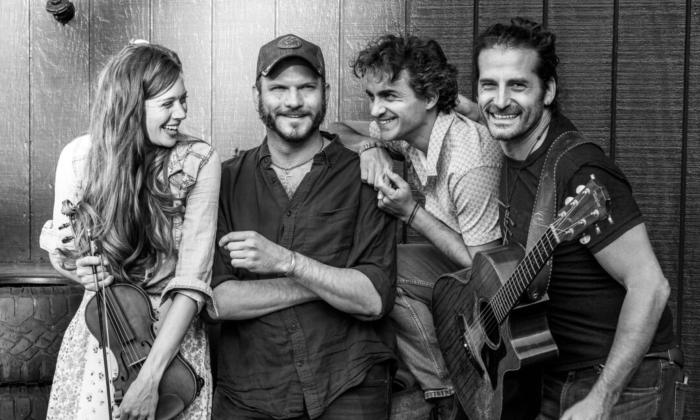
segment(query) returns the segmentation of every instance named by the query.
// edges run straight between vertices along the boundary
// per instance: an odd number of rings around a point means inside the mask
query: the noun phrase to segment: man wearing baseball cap
[[[395,341],[385,317],[393,306],[395,278],[395,227],[393,219],[376,207],[376,192],[361,181],[358,155],[344,148],[336,136],[319,130],[326,108],[325,64],[319,47],[297,36],[287,34],[264,45],[259,51],[256,83],[252,91],[267,134],[261,145],[223,163],[217,238],[218,246],[213,268],[214,306],[208,312],[222,321],[219,345],[217,384],[213,402],[213,419],[388,419]]]

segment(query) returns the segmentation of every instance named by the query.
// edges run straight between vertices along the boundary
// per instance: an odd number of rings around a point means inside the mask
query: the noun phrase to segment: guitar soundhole
[[[494,313],[491,305],[486,301],[480,301],[480,314],[483,330],[488,340],[492,347],[498,346],[500,339],[499,325]]]

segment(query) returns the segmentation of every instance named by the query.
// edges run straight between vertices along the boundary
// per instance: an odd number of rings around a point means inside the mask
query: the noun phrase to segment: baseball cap
[[[318,46],[299,37],[293,34],[288,34],[279,37],[262,46],[259,51],[256,76],[259,77],[260,75],[267,76],[274,66],[282,60],[291,57],[297,57],[307,61],[314,70],[321,76],[325,78],[325,68],[324,59],[321,50]]]

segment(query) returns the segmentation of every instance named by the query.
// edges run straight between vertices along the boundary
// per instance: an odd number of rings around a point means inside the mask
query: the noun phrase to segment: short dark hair
[[[378,72],[386,74],[392,82],[397,80],[401,71],[406,70],[409,75],[409,85],[414,91],[417,97],[424,99],[437,96],[436,109],[441,112],[449,112],[456,106],[458,90],[456,67],[448,62],[443,50],[437,42],[431,39],[425,40],[415,36],[401,37],[394,35],[388,34],[371,41],[358,55],[351,66],[356,77],[362,78],[369,72]]]
[[[477,81],[479,77],[478,57],[484,49],[497,47],[530,49],[536,52],[539,59],[535,71],[544,86],[551,78],[558,84],[557,67],[559,60],[555,48],[556,36],[536,22],[520,17],[512,18],[509,25],[499,23],[491,26],[481,33],[477,39],[475,45],[473,58],[474,74]],[[557,108],[556,96],[551,106],[553,110]]]

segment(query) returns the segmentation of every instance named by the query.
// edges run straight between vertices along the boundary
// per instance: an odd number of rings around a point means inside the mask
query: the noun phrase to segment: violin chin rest
[[[159,396],[158,405],[156,411],[156,416],[155,416],[157,420],[168,420],[173,418],[182,412],[185,408],[185,404],[183,400],[178,396],[174,394],[164,394]]]

